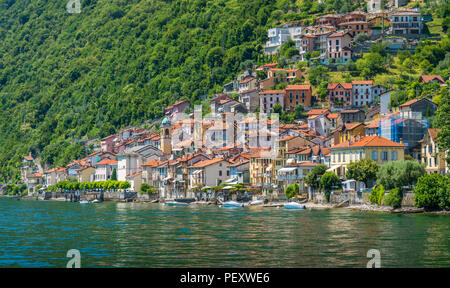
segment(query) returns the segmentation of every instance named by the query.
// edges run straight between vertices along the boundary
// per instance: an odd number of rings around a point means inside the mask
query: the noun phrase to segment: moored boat
[[[228,201],[223,203],[223,207],[228,208],[239,207],[243,207],[243,204],[241,203],[239,203],[235,201]]]
[[[307,206],[294,202],[287,202],[289,203],[284,203],[284,208],[287,209],[305,209],[306,207]]]
[[[165,203],[169,206],[187,206],[190,204],[188,203],[173,201],[169,201],[171,202],[167,202]]]
[[[90,202],[85,200],[84,200],[79,202],[81,204],[87,204]]]

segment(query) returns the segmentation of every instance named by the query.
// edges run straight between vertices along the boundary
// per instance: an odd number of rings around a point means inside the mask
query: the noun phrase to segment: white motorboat
[[[81,204],[87,204],[90,202],[85,200],[84,200],[79,202]]]
[[[169,201],[171,202],[167,202],[165,203],[169,206],[187,206],[190,204],[188,203],[173,201]]]
[[[264,201],[262,200],[254,200],[256,201],[251,201],[250,204],[251,206],[258,205],[263,205],[264,203]]]
[[[287,202],[289,203],[284,203],[284,208],[287,209],[305,209],[306,207],[307,206],[294,202]]]
[[[223,207],[228,208],[239,207],[243,207],[244,204],[243,203],[239,203],[235,201],[228,201],[223,203]]]

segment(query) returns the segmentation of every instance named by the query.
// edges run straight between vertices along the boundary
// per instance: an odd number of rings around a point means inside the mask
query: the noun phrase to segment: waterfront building
[[[404,160],[405,145],[377,136],[366,136],[358,140],[353,140],[342,142],[329,148],[331,153],[331,166],[329,171],[334,171],[339,177],[344,178],[345,176],[347,165],[353,162],[363,159],[371,159],[381,165],[390,161],[400,160]]]

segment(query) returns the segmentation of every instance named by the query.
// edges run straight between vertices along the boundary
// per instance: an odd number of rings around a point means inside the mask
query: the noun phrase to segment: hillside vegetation
[[[69,14],[65,8],[68,0],[7,0],[0,2],[0,129],[0,181],[5,181],[15,175],[13,181],[19,179],[17,168],[22,156],[30,151],[50,165],[63,165],[88,152],[78,140],[107,136],[125,126],[132,125],[160,117],[164,107],[178,99],[185,99],[198,102],[221,90],[221,85],[236,76],[242,62],[252,60],[256,63],[263,63],[262,44],[266,41],[267,27],[295,21],[305,24],[312,23],[317,13],[337,12],[347,12],[364,6],[364,1],[329,0],[319,5],[317,1],[219,0],[180,0],[172,1],[150,0],[82,0],[81,14]]]

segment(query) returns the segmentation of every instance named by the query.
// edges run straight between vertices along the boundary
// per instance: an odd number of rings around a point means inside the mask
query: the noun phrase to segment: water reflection
[[[251,207],[228,209],[212,206],[169,207],[158,204],[120,203],[107,203],[82,205],[75,203],[35,201],[13,201],[0,198],[0,240],[3,244],[0,248],[0,267],[65,267],[67,260],[64,254],[70,249],[80,249],[82,256],[82,267],[365,267],[368,260],[365,255],[369,249],[380,249],[383,267],[395,267],[450,266],[450,247],[449,216],[423,215],[397,215],[357,212],[341,209],[289,211],[282,209]]]

